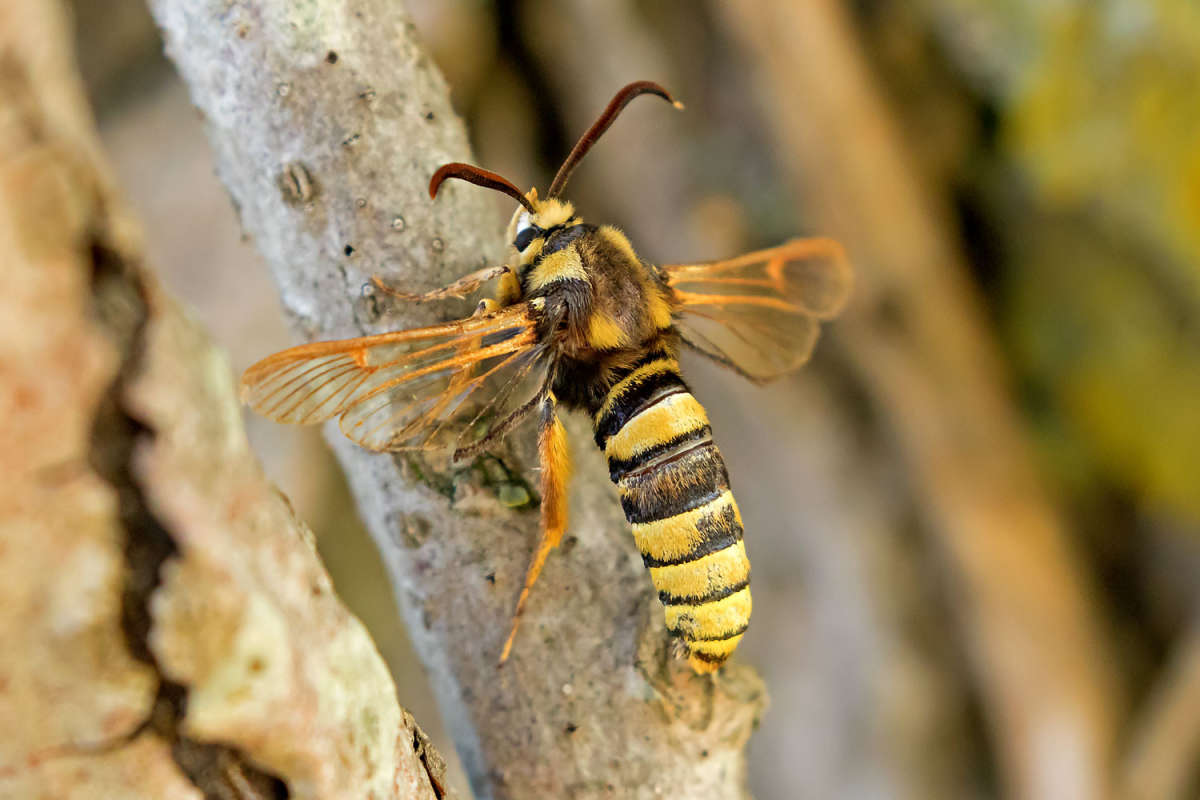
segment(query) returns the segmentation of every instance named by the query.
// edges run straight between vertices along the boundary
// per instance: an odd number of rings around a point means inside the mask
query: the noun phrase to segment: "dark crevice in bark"
[[[440,800],[446,796],[446,777],[447,765],[427,734],[423,731],[412,716],[405,711],[406,722],[413,732],[413,749],[429,779],[431,788],[436,796]]]
[[[100,402],[91,434],[90,465],[117,493],[119,519],[124,533],[125,583],[122,595],[122,626],[128,649],[135,658],[155,668],[160,684],[151,716],[130,738],[150,730],[169,743],[175,763],[208,800],[284,800],[290,794],[283,780],[251,764],[236,748],[193,740],[181,735],[180,726],[186,712],[187,688],[164,677],[147,642],[153,624],[149,599],[160,584],[162,567],[168,559],[178,554],[178,546],[165,526],[155,517],[133,471],[133,459],[140,442],[153,438],[155,433],[127,412],[122,401],[126,385],[138,372],[145,343],[144,334],[149,311],[141,280],[120,254],[108,247],[99,235],[90,243],[91,279],[95,313],[118,348],[122,359],[116,378]]]

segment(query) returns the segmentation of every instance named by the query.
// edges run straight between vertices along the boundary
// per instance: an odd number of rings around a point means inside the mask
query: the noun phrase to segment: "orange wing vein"
[[[699,351],[755,381],[767,381],[798,368],[809,359],[818,338],[820,321],[831,319],[843,309],[852,288],[852,274],[842,247],[832,239],[797,239],[778,247],[749,253],[733,259],[696,264],[661,266],[659,271],[673,292],[679,330],[685,341]]]
[[[242,398],[253,410],[277,422],[312,425],[338,416],[341,432],[365,448],[376,451],[460,448],[476,443],[509,414],[525,406],[542,388],[548,367],[536,334],[537,308],[523,302],[492,313],[435,326],[338,341],[311,343],[279,352],[248,368],[242,378]],[[490,390],[476,394],[486,383]]]

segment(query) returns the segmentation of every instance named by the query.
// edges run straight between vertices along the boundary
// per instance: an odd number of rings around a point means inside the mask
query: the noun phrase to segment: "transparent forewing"
[[[483,437],[496,424],[531,400],[545,380],[547,363],[537,342],[535,310],[524,303],[491,314],[431,327],[348,340],[309,344],[280,352],[250,367],[242,377],[242,397],[255,411],[278,422],[311,425],[338,416],[341,430],[351,439],[372,450],[430,449],[468,446]]]
[[[733,259],[700,264],[663,266],[659,269],[672,290],[678,314],[678,327],[685,340],[705,353],[757,380],[768,380],[800,367],[810,357],[819,333],[819,322],[834,317],[844,307],[852,286],[852,274],[840,244],[830,239],[801,239],[771,249],[753,252]]]
[[[468,447],[480,441],[512,412],[527,405],[544,384],[548,361],[536,346],[516,346],[519,340],[510,339],[503,342],[480,345],[464,359],[450,359],[431,371],[409,380],[383,382],[380,389],[369,392],[342,414],[338,422],[343,433],[366,448],[374,450],[427,449],[458,449]]]

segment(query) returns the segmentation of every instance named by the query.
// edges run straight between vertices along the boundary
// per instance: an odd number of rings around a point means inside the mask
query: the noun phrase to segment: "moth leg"
[[[519,278],[515,272],[511,270],[501,275],[497,290],[497,299],[500,306],[508,306],[521,300],[523,295]]]
[[[448,298],[461,298],[475,291],[484,283],[510,272],[511,268],[506,264],[482,269],[464,276],[445,286],[423,293],[411,293],[389,286],[377,275],[372,276],[372,282],[381,291],[391,296],[408,301],[423,302]]]
[[[568,510],[566,488],[570,470],[569,455],[565,430],[556,413],[556,400],[553,393],[548,393],[542,402],[538,444],[541,467],[541,537],[536,551],[527,571],[524,586],[519,597],[509,634],[500,657],[500,665],[508,659],[524,608],[531,589],[537,579],[550,551],[559,544],[566,527]]]
[[[484,298],[479,301],[472,316],[476,317],[480,316],[484,316],[499,309],[499,303],[495,300],[491,298]]]
[[[478,441],[456,449],[453,454],[453,462],[462,462],[475,456],[486,450],[509,433],[531,413],[544,402],[544,396],[540,393],[513,411],[501,421],[493,425],[484,437]]]

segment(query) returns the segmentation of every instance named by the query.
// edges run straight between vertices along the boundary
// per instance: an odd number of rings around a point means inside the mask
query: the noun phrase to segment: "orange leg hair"
[[[519,597],[509,634],[500,657],[500,665],[508,659],[528,596],[542,569],[550,551],[559,544],[566,528],[568,512],[566,490],[571,468],[565,430],[556,413],[556,399],[551,392],[542,404],[538,443],[541,471],[541,534],[539,544],[527,571],[524,586]]]
[[[372,282],[378,289],[391,296],[408,301],[423,302],[448,298],[462,298],[478,289],[481,285],[510,271],[509,265],[500,265],[482,269],[464,276],[445,286],[423,293],[410,293],[388,286],[378,275],[372,276]]]

